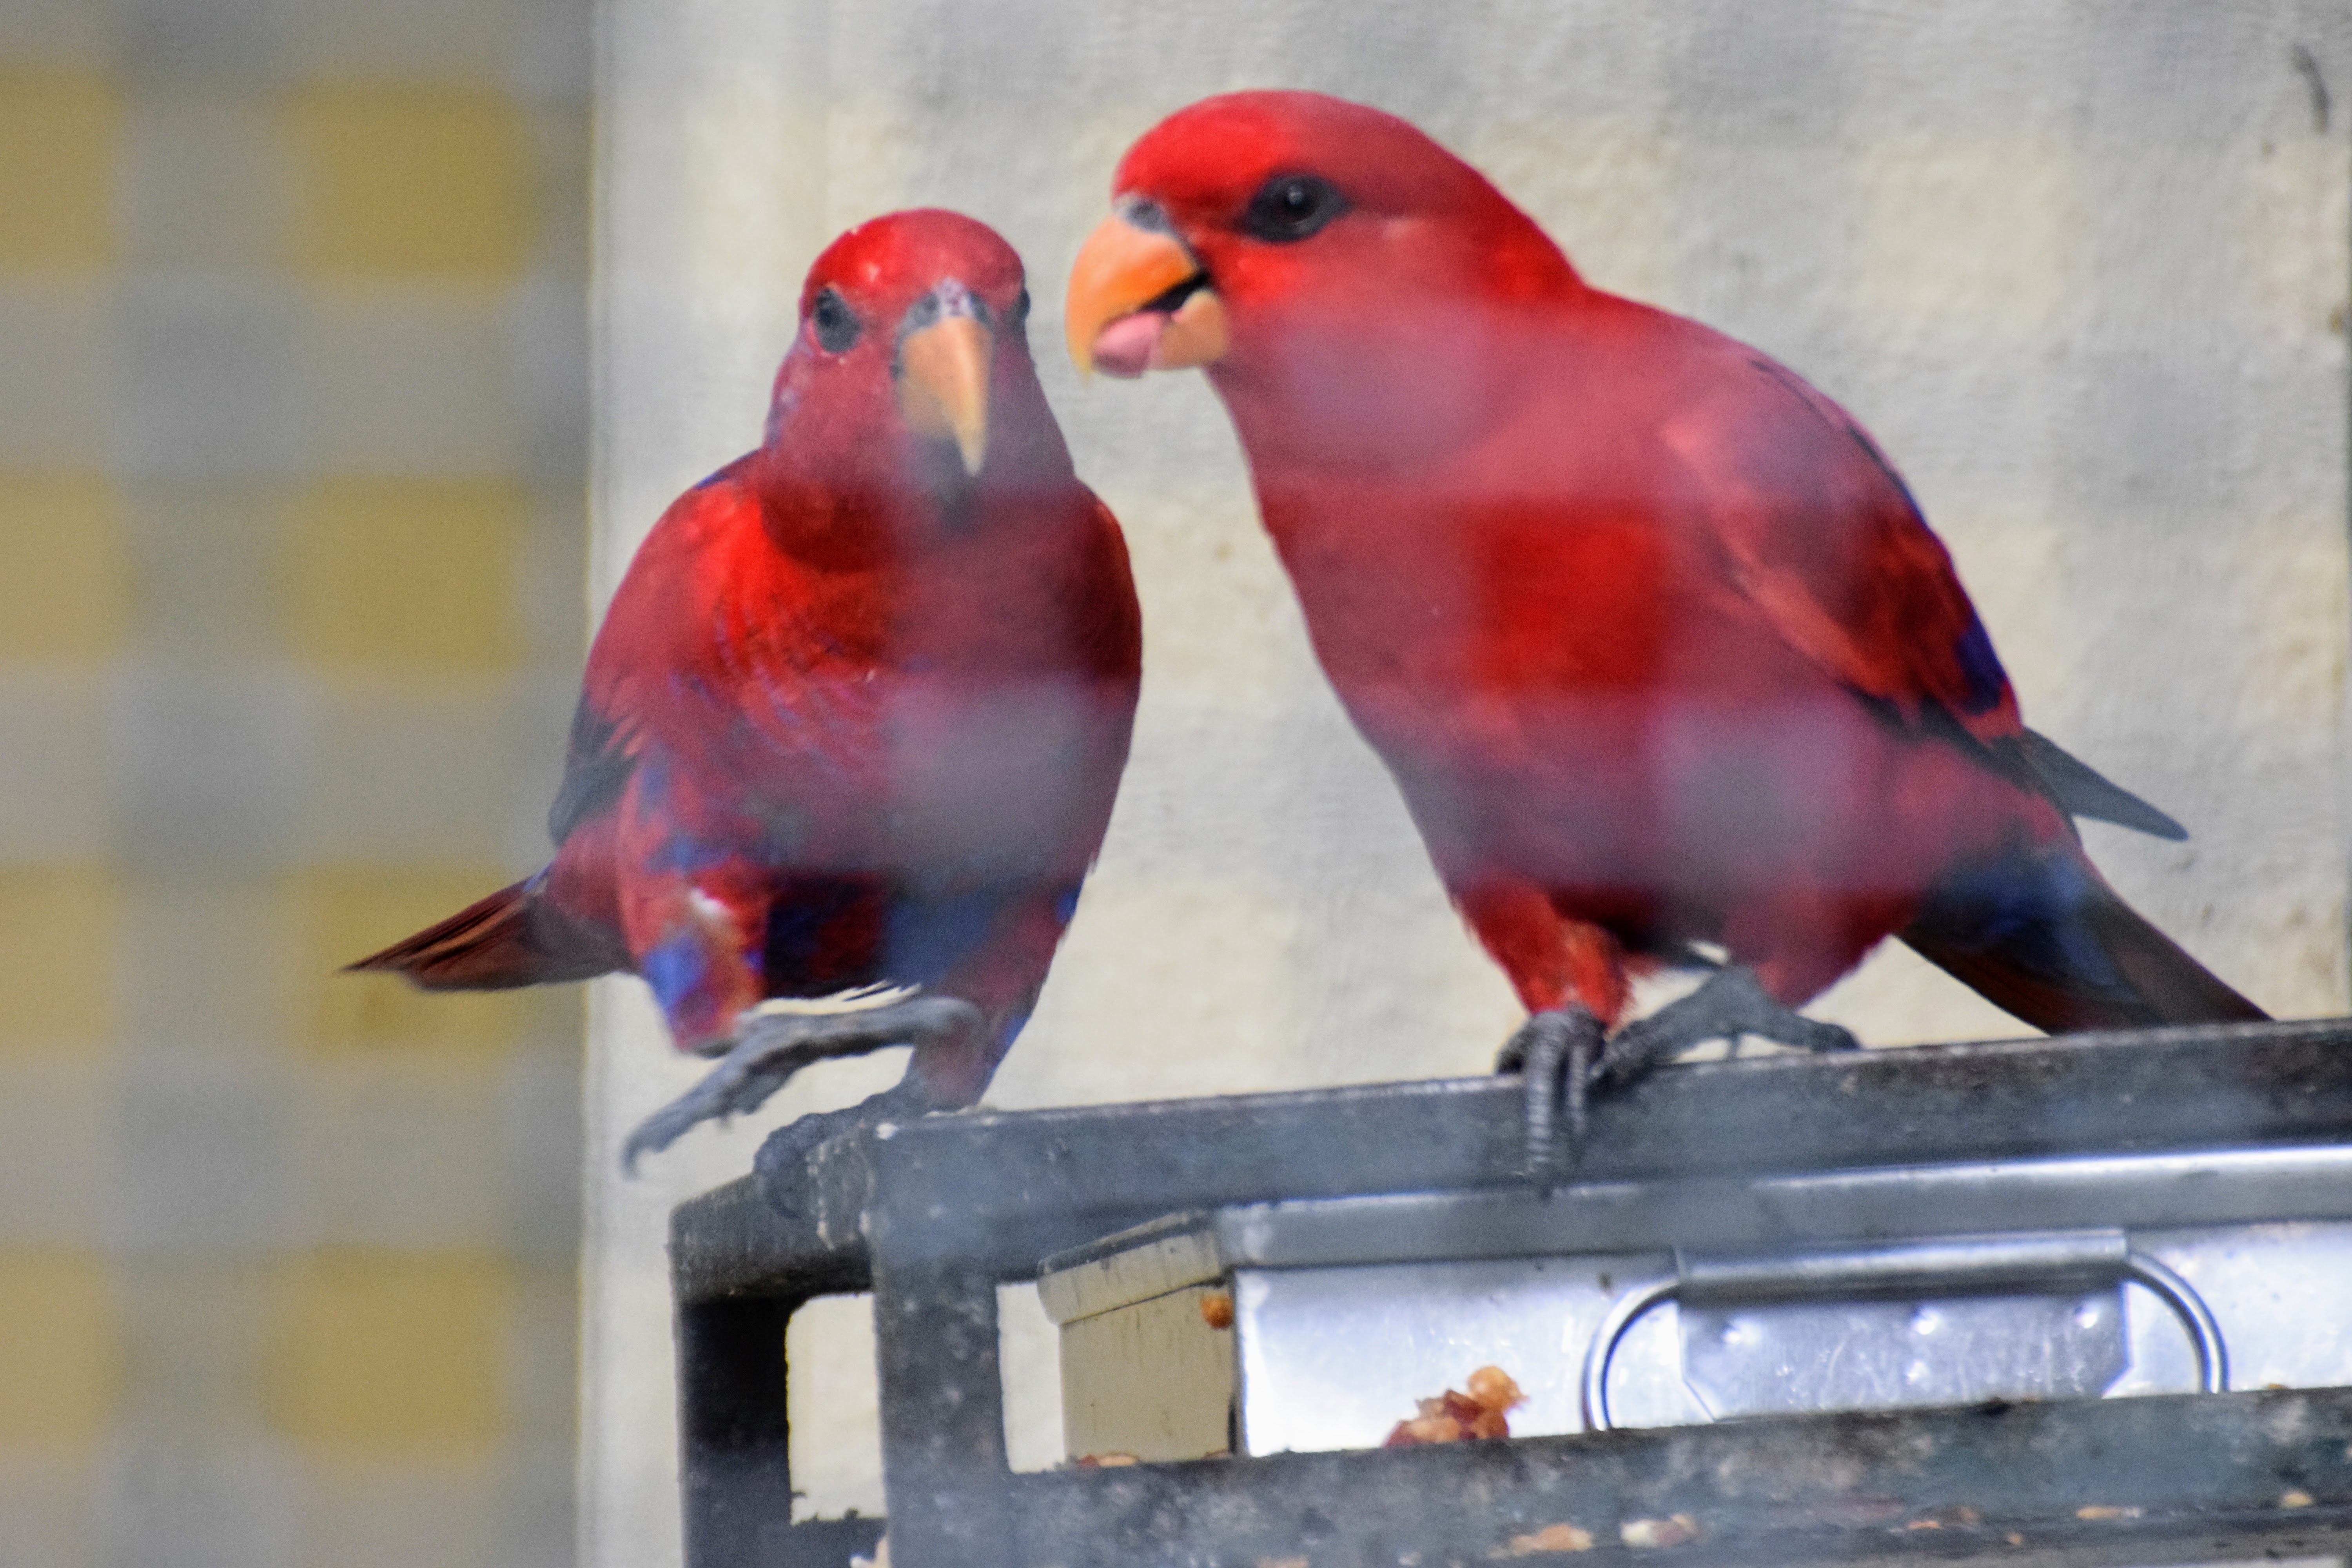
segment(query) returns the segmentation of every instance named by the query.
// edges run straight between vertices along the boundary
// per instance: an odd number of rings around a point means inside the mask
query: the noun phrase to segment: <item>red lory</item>
[[[352,967],[400,972],[427,989],[502,988],[628,971],[647,981],[679,1049],[721,1059],[702,1083],[635,1131],[624,1160],[662,1148],[703,1119],[752,1109],[807,1062],[906,1043],[916,1047],[902,1081],[850,1110],[800,1118],[760,1152],[763,1173],[794,1165],[815,1142],[856,1121],[968,1105],[978,1098],[1030,1012],[1105,833],[1126,756],[1139,685],[1140,620],[1121,531],[1078,478],[1039,384],[1025,336],[1029,300],[1018,257],[991,228],[954,213],[922,209],[879,217],[843,235],[814,261],[802,293],[797,333],[775,379],[761,444],[677,498],[638,549],[594,640],[549,828],[558,848],[547,868]]]
[[[1257,91],[1206,99],[1149,131],[1116,169],[1113,214],[1083,246],[1071,279],[1066,326],[1081,370],[1204,369],[1239,432],[1264,522],[1298,594],[1316,654],[1353,720],[1392,772],[1453,902],[1532,1013],[1501,1062],[1527,1073],[1529,1165],[1556,1165],[1560,1107],[1580,1138],[1587,1097],[1703,1040],[1752,1034],[1810,1049],[1852,1048],[1848,1032],[1795,1013],[1891,934],[2026,1023],[2052,1031],[2264,1016],[2125,904],[2087,859],[2071,819],[2095,816],[2177,838],[2179,826],[2032,731],[1948,557],[1887,458],[1846,412],[1772,359],[1695,322],[1592,288],[1538,226],[1472,168],[1402,119],[1316,93]],[[1694,994],[1629,1024],[1628,980],[1666,965],[1714,971]]]

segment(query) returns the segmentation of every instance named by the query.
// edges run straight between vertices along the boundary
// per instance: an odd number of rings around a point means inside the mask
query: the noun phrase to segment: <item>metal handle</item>
[[[1979,1291],[2030,1285],[2099,1284],[2128,1279],[2150,1289],[2171,1310],[2190,1337],[2198,1360],[2201,1392],[2223,1393],[2228,1387],[2227,1352],[2218,1323],[2195,1289],[2162,1262],[2131,1246],[2123,1231],[2102,1230],[1966,1237],[1789,1255],[1714,1258],[1676,1255],[1676,1273],[1631,1289],[1611,1307],[1588,1346],[1582,1371],[1581,1415],[1587,1431],[1612,1430],[1607,1383],[1616,1348],[1636,1321],[1664,1300],[1791,1300],[1841,1295],[1909,1295],[1930,1289]]]

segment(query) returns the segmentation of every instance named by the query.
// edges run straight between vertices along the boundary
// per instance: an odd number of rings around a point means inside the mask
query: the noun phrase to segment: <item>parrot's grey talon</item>
[[[898,1045],[916,1045],[961,1035],[981,1027],[983,1016],[971,1004],[952,996],[926,995],[865,1010],[838,1013],[761,1013],[748,1015],[739,1028],[739,1038],[698,1084],[643,1121],[625,1142],[620,1160],[625,1173],[633,1176],[642,1155],[664,1150],[698,1123],[754,1111],[803,1068],[816,1061],[866,1054]]]
[[[1571,1164],[1581,1153],[1589,1121],[1589,1100],[1591,1089],[1591,1076],[1600,1041],[1600,1032],[1597,1027],[1589,1033],[1580,1032],[1571,1042],[1566,1059],[1563,1077],[1569,1132],[1568,1150]]]
[[[1497,1062],[1517,1060],[1522,1075],[1525,1175],[1539,1184],[1549,1184],[1555,1174],[1580,1154],[1586,1119],[1587,1085],[1601,1037],[1599,1019],[1580,1006],[1535,1013],[1505,1047]],[[1559,1125],[1563,1110],[1568,1126],[1564,1147]]]
[[[1741,1036],[1759,1037],[1797,1049],[1819,1054],[1862,1049],[1854,1035],[1839,1025],[1804,1017],[1770,996],[1751,969],[1738,965],[1717,971],[1696,990],[1644,1018],[1627,1024],[1610,1040],[1594,1070],[1595,1084],[1621,1085],[1636,1079],[1685,1050],[1711,1040],[1724,1039],[1736,1048]]]
[[[1498,1050],[1493,1070],[1497,1076],[1519,1073],[1524,1069],[1527,1054],[1526,1028],[1523,1025],[1521,1029],[1514,1033]]]

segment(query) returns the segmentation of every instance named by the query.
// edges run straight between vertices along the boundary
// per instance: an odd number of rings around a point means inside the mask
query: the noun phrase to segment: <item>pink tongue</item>
[[[1139,377],[1150,368],[1152,353],[1171,318],[1163,311],[1141,311],[1125,316],[1108,324],[1097,334],[1093,346],[1096,365],[1105,374],[1122,378]]]

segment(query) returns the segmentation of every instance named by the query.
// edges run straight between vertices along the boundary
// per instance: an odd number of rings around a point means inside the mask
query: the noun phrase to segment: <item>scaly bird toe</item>
[[[1769,995],[1750,968],[1728,967],[1709,977],[1698,989],[1646,1017],[1623,1026],[1607,1044],[1594,1070],[1594,1085],[1614,1087],[1631,1083],[1685,1050],[1711,1040],[1735,1041],[1743,1035],[1756,1036],[1798,1049],[1820,1053],[1857,1050],[1861,1044],[1851,1032],[1834,1024],[1805,1017]]]
[[[816,1061],[864,1054],[898,1045],[915,1045],[965,1034],[981,1026],[981,1014],[970,1004],[949,995],[918,996],[876,1007],[834,1013],[751,1012],[739,1024],[739,1038],[706,1077],[686,1093],[644,1120],[629,1137],[621,1154],[624,1172],[632,1176],[642,1155],[664,1150],[701,1121],[753,1111],[802,1068]]]
[[[1602,1028],[1597,1017],[1580,1005],[1533,1014],[1498,1055],[1498,1071],[1518,1070],[1523,1078],[1525,1170],[1529,1180],[1545,1184],[1580,1154],[1586,1127],[1588,1089],[1594,1061],[1602,1045]],[[1563,1112],[1567,1126],[1564,1139],[1559,1124]]]

